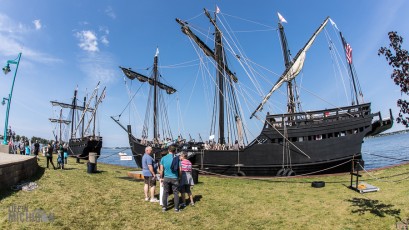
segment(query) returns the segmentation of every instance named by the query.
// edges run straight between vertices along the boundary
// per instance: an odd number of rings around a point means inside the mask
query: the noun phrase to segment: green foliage
[[[393,69],[391,76],[395,84],[401,88],[401,92],[409,96],[409,55],[408,51],[402,48],[403,39],[396,31],[392,31],[388,33],[390,43],[389,48],[385,47],[381,47],[378,52],[378,55],[384,55],[389,64]],[[409,126],[409,102],[403,99],[398,99],[397,105],[400,109],[399,115],[396,119],[398,123],[402,123],[404,125],[408,128]]]

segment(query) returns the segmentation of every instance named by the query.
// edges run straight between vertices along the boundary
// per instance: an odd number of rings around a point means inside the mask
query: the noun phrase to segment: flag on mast
[[[277,12],[279,20],[281,23],[287,23],[286,19],[279,13]]]
[[[352,47],[347,43],[346,42],[345,47],[346,57],[349,64],[352,64]]]
[[[216,14],[220,13],[220,10],[218,6],[216,4]]]

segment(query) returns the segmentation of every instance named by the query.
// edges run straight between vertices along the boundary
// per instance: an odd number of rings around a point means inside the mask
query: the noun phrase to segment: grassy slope
[[[408,180],[397,182],[385,182],[372,179],[366,174],[363,178],[371,184],[380,187],[381,191],[362,195],[347,188],[349,181],[349,174],[333,176],[303,178],[254,180],[235,178],[222,178],[206,176],[199,176],[200,183],[194,187],[193,193],[199,200],[195,207],[188,207],[180,213],[175,213],[171,210],[162,214],[160,205],[143,201],[143,182],[127,179],[126,174],[129,169],[118,166],[98,164],[98,169],[102,173],[86,174],[86,164],[75,164],[72,158],[67,170],[40,170],[40,174],[36,180],[39,188],[31,192],[0,192],[0,229],[135,229],[139,228],[148,229],[179,229],[183,228],[202,229],[349,229],[394,229],[396,220],[409,218]],[[50,223],[8,223],[8,208],[11,204],[28,206],[30,212],[40,208],[55,215],[55,220]],[[399,180],[409,176],[409,165],[406,165],[371,173],[382,180]],[[311,181],[324,180],[327,187],[318,189],[311,187]],[[44,167],[45,159],[41,157],[40,166]],[[395,177],[389,177],[397,174],[403,174]]]

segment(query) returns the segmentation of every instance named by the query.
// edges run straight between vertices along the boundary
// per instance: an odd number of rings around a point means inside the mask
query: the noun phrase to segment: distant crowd
[[[212,141],[200,142],[195,142],[195,140],[185,141],[187,140],[180,137],[182,136],[178,136],[178,138],[174,140],[170,139],[172,138],[167,138],[163,140],[159,138],[157,139],[153,139],[152,141],[148,141],[146,137],[142,137],[141,144],[143,145],[152,146],[152,147],[165,149],[172,145],[177,146],[181,149],[185,149],[184,146],[193,145],[198,146],[198,149],[213,150],[240,150],[244,148],[244,144],[240,144],[238,140],[236,140],[234,144],[230,143],[222,144],[218,143],[213,140]]]

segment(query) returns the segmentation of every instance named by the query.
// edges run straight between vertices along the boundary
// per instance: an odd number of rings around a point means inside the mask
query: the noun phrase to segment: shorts
[[[157,186],[156,185],[156,177],[150,176],[144,176],[144,183],[149,185],[149,187]]]
[[[180,192],[182,193],[186,193],[191,194],[191,185],[187,184],[183,184],[185,185],[181,185],[180,188]]]

